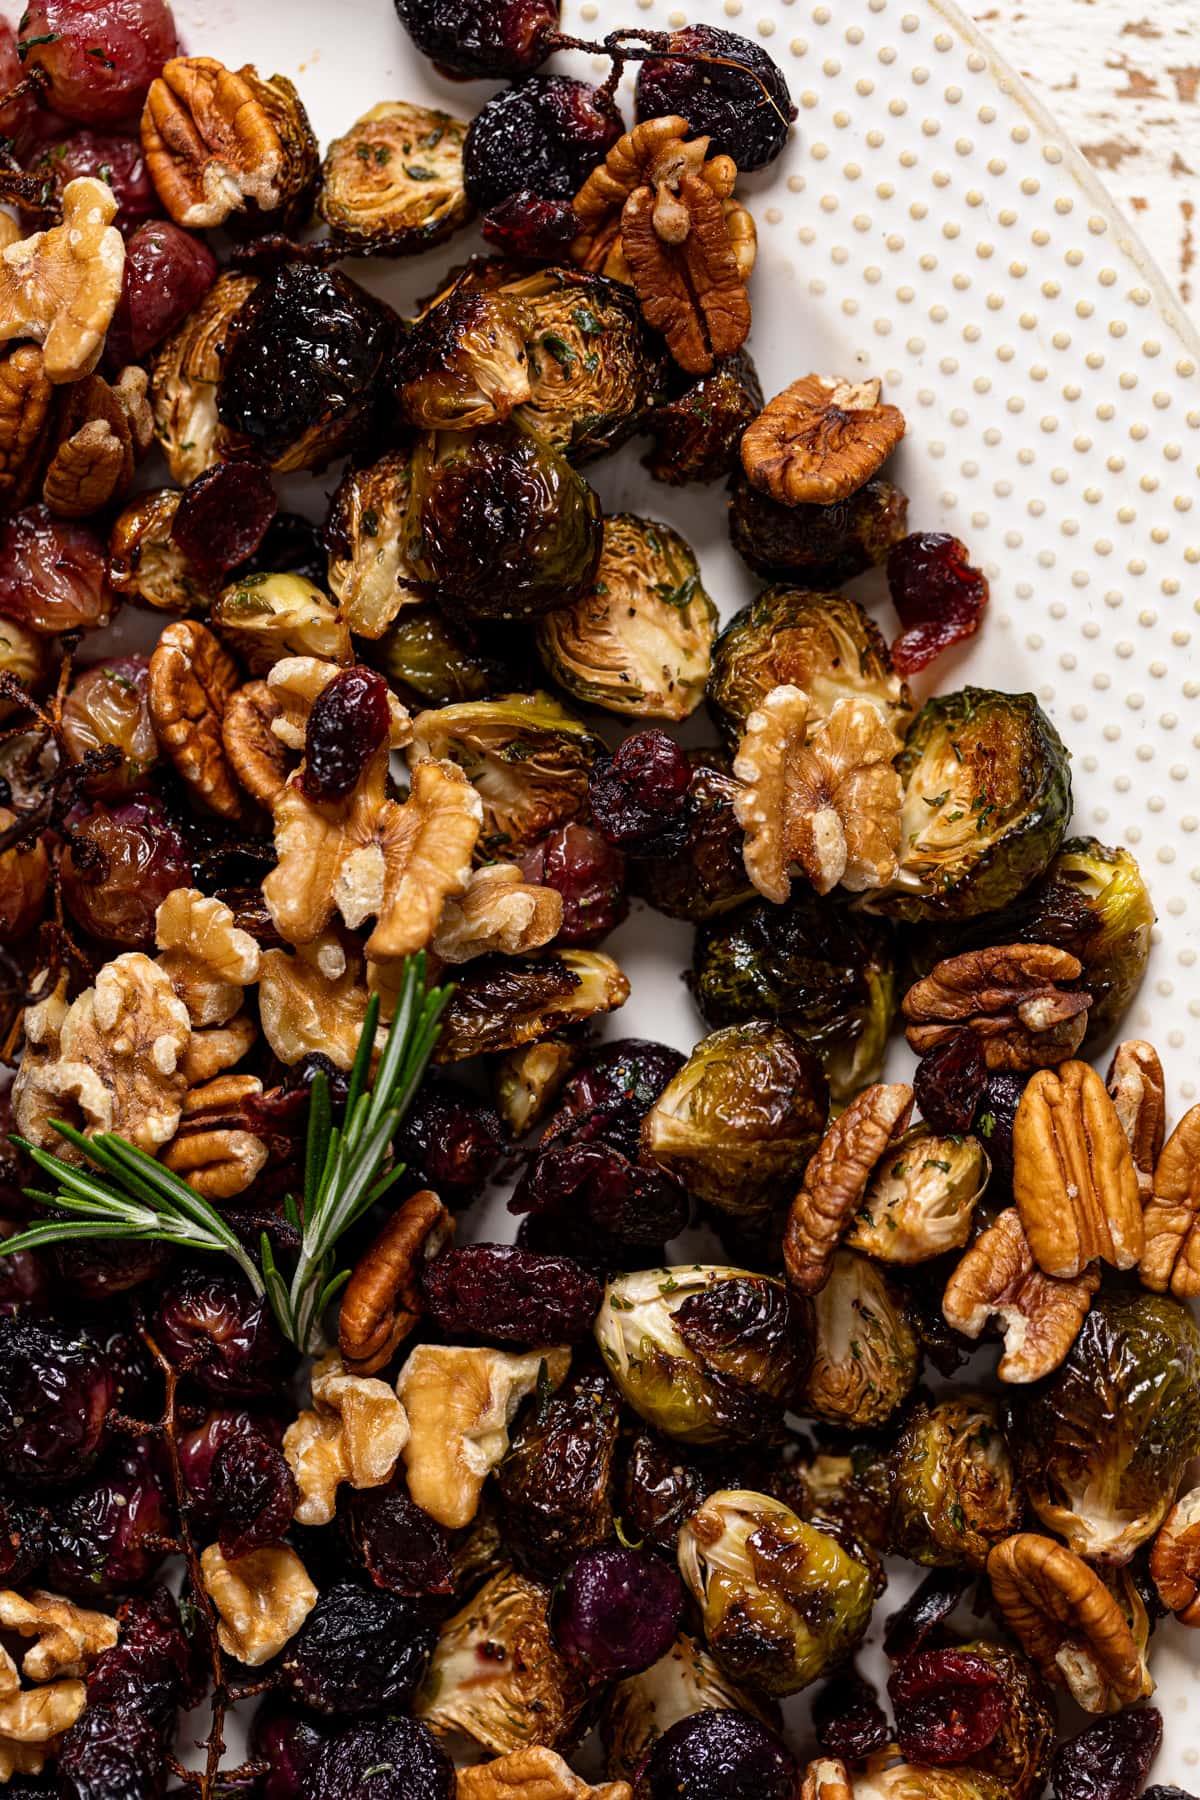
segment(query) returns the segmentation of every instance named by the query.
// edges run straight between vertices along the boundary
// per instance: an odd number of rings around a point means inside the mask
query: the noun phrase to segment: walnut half
[[[119,205],[113,191],[104,181],[84,176],[67,183],[62,193],[62,223],[0,249],[0,342],[18,338],[32,339],[42,345],[42,366],[51,384],[72,383],[90,372],[98,363],[121,290],[124,267],[124,241],[113,223]]]
[[[297,1633],[318,1599],[318,1592],[296,1552],[282,1545],[255,1550],[233,1559],[226,1559],[216,1543],[205,1549],[200,1557],[203,1583],[218,1613],[217,1637],[223,1651],[251,1667],[259,1667],[277,1654]]]
[[[330,1351],[314,1366],[312,1377],[313,1410],[303,1411],[284,1434],[284,1454],[301,1493],[294,1517],[304,1525],[328,1524],[334,1516],[338,1487],[344,1482],[357,1489],[378,1487],[389,1481],[410,1433],[405,1409],[386,1382],[348,1373],[337,1353]]]
[[[513,1751],[490,1762],[459,1770],[455,1800],[632,1800],[632,1790],[627,1782],[618,1781],[593,1787],[576,1775],[560,1755],[543,1745]]]

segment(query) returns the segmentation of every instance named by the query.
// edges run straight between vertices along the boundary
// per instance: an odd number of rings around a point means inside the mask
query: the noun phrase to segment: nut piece
[[[1156,1161],[1151,1194],[1144,1215],[1145,1242],[1138,1268],[1143,1285],[1155,1292],[1169,1292],[1181,1300],[1200,1296],[1200,1106],[1193,1106],[1178,1123]]]
[[[242,787],[264,808],[271,809],[285,787],[290,765],[286,749],[272,729],[273,723],[280,713],[281,704],[266,681],[256,680],[245,684],[227,699],[221,727],[222,744],[226,759]]]
[[[0,252],[0,343],[15,338],[29,338],[42,345],[43,371],[49,383],[72,383],[90,372],[98,362],[121,290],[124,266],[124,241],[112,222],[119,204],[107,183],[86,176],[68,182],[62,193],[62,224],[14,242]]]
[[[265,952],[260,963],[259,1006],[263,1034],[273,1053],[289,1067],[316,1052],[326,1055],[338,1068],[351,1069],[369,1000],[360,957],[349,957],[338,938],[326,934],[301,947],[294,956],[276,949]]]
[[[1142,1040],[1127,1040],[1117,1045],[1106,1078],[1106,1086],[1130,1145],[1140,1193],[1144,1203],[1151,1191],[1154,1171],[1165,1137],[1165,1080],[1160,1059],[1152,1045]]]
[[[423,1309],[419,1280],[422,1263],[433,1259],[454,1235],[454,1222],[436,1195],[426,1188],[411,1196],[393,1215],[358,1262],[342,1295],[338,1334],[339,1348],[347,1370],[356,1375],[372,1375],[390,1361],[397,1347],[414,1331]]]
[[[400,803],[387,799],[388,749],[383,744],[370,758],[352,793],[340,802],[319,803],[309,800],[293,777],[274,807],[277,866],[262,882],[263,894],[280,935],[291,944],[304,945],[325,931],[337,910],[352,931],[373,915],[377,922],[365,946],[372,960],[397,959],[430,945],[446,900],[465,892],[470,879],[471,859],[484,816],[481,797],[454,763],[427,759],[414,767],[408,800]]]
[[[771,401],[743,435],[741,446],[742,465],[751,483],[783,505],[829,504],[847,499],[875,474],[905,435],[906,421],[898,408],[880,401],[881,383],[876,379],[858,383],[812,374],[796,381]]]
[[[819,894],[826,894],[839,884],[854,892],[884,886],[897,871],[902,785],[893,761],[901,745],[871,702],[858,698],[841,698],[805,742],[811,703],[804,691],[789,685],[774,688],[748,717],[733,771],[745,785],[734,801],[735,817],[745,833],[744,862],[750,879],[765,898],[782,905],[790,898],[790,869],[797,864]]]
[[[252,1668],[268,1662],[296,1634],[318,1599],[318,1592],[296,1552],[280,1545],[256,1550],[231,1560],[225,1558],[216,1543],[204,1549],[200,1559],[203,1583],[219,1615],[217,1634],[221,1649]]]
[[[853,1800],[853,1792],[845,1765],[840,1760],[823,1758],[808,1764],[800,1794],[800,1800]]]
[[[78,1607],[71,1601],[40,1589],[33,1589],[27,1598],[9,1589],[0,1590],[0,1624],[8,1632],[36,1640],[23,1654],[20,1667],[27,1680],[43,1683],[65,1677],[84,1677],[99,1654],[116,1644],[119,1634],[117,1622],[108,1615]]]
[[[301,1494],[294,1516],[301,1525],[327,1525],[335,1514],[338,1486],[345,1482],[355,1489],[375,1488],[389,1482],[410,1434],[407,1414],[388,1383],[347,1372],[337,1352],[329,1351],[317,1362],[312,1373],[313,1410],[304,1410],[285,1432],[283,1451]]]
[[[1036,1264],[1017,1209],[1009,1208],[981,1235],[958,1264],[944,1291],[942,1310],[948,1325],[971,1339],[978,1339],[991,1318],[999,1321],[1006,1347],[998,1368],[1000,1380],[1019,1385],[1039,1380],[1060,1366],[1073,1345],[1101,1281],[1099,1267],[1093,1263],[1074,1280],[1058,1280],[1043,1274]]]
[[[788,1279],[801,1293],[814,1294],[827,1283],[839,1242],[865,1192],[876,1165],[907,1128],[913,1107],[913,1090],[906,1084],[875,1084],[862,1091],[831,1124],[806,1170],[802,1187],[791,1204],[784,1242],[784,1256]]]
[[[19,507],[30,492],[39,466],[43,438],[48,422],[55,389],[45,371],[41,349],[34,345],[22,344],[0,356],[0,512],[6,513]]]
[[[242,681],[236,663],[209,629],[195,620],[179,620],[165,627],[150,660],[148,700],[157,740],[199,803],[224,818],[236,819],[243,813],[243,799],[223,750],[222,725],[225,706]]]
[[[522,1400],[537,1388],[557,1389],[567,1374],[571,1353],[566,1347],[515,1355],[493,1349],[420,1344],[407,1356],[395,1388],[409,1415],[411,1433],[403,1455],[412,1499],[448,1530],[467,1526],[475,1516],[486,1477],[508,1451],[508,1428]]]
[[[153,436],[153,424],[146,397],[148,377],[141,368],[126,368],[114,386],[94,374],[71,385],[66,404],[57,421],[56,443],[43,479],[43,500],[53,513],[64,518],[82,518],[123,497],[132,482],[136,461],[148,448]]]
[[[260,949],[254,937],[236,927],[234,914],[226,904],[195,889],[177,888],[161,903],[156,915],[156,943],[160,953],[157,964],[167,973],[175,992],[184,1003],[193,1026],[201,1027],[227,1023],[240,1008],[245,986],[259,979]]]
[[[562,925],[563,900],[556,890],[523,881],[520,871],[512,864],[495,864],[473,871],[466,894],[460,899],[447,899],[432,943],[436,954],[449,964],[462,963],[494,951],[516,956],[545,946],[556,936]]]
[[[534,1746],[513,1751],[493,1761],[460,1770],[457,1777],[456,1800],[632,1800],[632,1790],[628,1783],[619,1781],[593,1787],[576,1775],[562,1757],[548,1747]]]
[[[311,187],[317,171],[317,149],[304,109],[292,84],[280,75],[264,81],[251,64],[235,72],[211,57],[178,57],[170,59],[149,89],[141,121],[142,144],[149,173],[168,213],[179,224],[196,230],[216,227],[251,204],[264,214],[293,209]]]
[[[1038,1534],[1020,1533],[993,1548],[986,1563],[993,1599],[1008,1628],[1048,1680],[1068,1687],[1078,1704],[1088,1713],[1116,1712],[1154,1691],[1145,1662],[1116,1597],[1088,1564],[1062,1545]]]
[[[969,952],[940,961],[929,975],[909,989],[902,1002],[910,1047],[921,1057],[968,1028],[981,1042],[988,1069],[1024,1071],[1051,1066],[1074,1054],[1084,1035],[1092,996],[1082,991],[1064,991],[1065,984],[1077,982],[1082,974],[1080,961],[1063,950],[1040,944],[1016,944]]]
[[[0,1779],[7,1781],[12,1772],[37,1773],[44,1765],[45,1756],[53,1751],[57,1740],[79,1717],[86,1702],[86,1686],[79,1680],[62,1680],[0,1699]],[[22,1753],[25,1746],[45,1748],[29,1754]]]
[[[1056,1071],[1043,1068],[1032,1077],[1021,1097],[1013,1130],[1013,1194],[1034,1258],[1045,1274],[1073,1279],[1097,1259],[1126,1270],[1138,1263],[1144,1248],[1143,1216],[1129,1144],[1100,1076],[1088,1064],[1072,1060]]]
[[[182,1068],[188,1087],[193,1088],[209,1082],[224,1071],[231,1068],[254,1048],[258,1034],[253,1020],[245,1013],[239,1013],[225,1025],[193,1031],[185,1053]]]
[[[1186,1627],[1200,1627],[1200,1487],[1189,1490],[1177,1501],[1161,1527],[1152,1547],[1149,1568],[1162,1603]]]
[[[151,375],[151,399],[156,431],[166,456],[172,480],[184,487],[220,460],[219,447],[222,437],[217,408],[217,394],[232,322],[258,283],[254,277],[226,271],[154,354]]]
[[[262,1096],[262,1081],[251,1075],[221,1075],[188,1093],[179,1131],[159,1159],[207,1200],[228,1200],[249,1189],[269,1159],[268,1143],[244,1126],[246,1100]]]

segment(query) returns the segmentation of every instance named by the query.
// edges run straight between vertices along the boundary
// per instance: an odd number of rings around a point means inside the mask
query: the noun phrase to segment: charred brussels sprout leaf
[[[226,271],[154,354],[151,366],[150,395],[156,435],[163,449],[173,481],[185,486],[219,461],[222,436],[218,414],[218,387],[235,319],[258,283],[254,276]]]
[[[830,905],[800,889],[784,907],[759,901],[699,927],[689,984],[705,1021],[714,1026],[769,1019],[793,1031],[823,1061],[835,1099],[844,1099],[878,1074],[895,1005],[895,981],[891,937],[863,915]]]
[[[717,624],[716,609],[702,584],[697,560],[689,545],[669,527],[625,513],[604,520],[603,552],[593,588],[573,603],[556,608],[537,623],[537,647],[548,672],[573,698],[618,714],[683,721],[703,700]]]
[[[504,691],[528,673],[521,656],[521,633],[507,629],[502,650],[496,634],[488,635],[463,621],[452,624],[435,605],[405,607],[380,639],[374,658],[405,701],[416,708],[445,706],[483,700],[487,695]],[[515,642],[516,656],[509,656]]]
[[[968,1243],[975,1206],[989,1180],[990,1162],[979,1140],[971,1136],[940,1136],[920,1124],[901,1138],[876,1171],[845,1238],[846,1244],[884,1263],[919,1264]]]
[[[695,1195],[734,1215],[756,1215],[768,1208],[778,1189],[794,1189],[820,1138],[828,1113],[828,1086],[820,1061],[783,1027],[763,1021],[722,1028],[701,1042],[647,1115],[642,1127],[642,1157],[680,1177]]]
[[[729,1681],[698,1639],[681,1633],[670,1651],[650,1668],[617,1684],[609,1695],[600,1721],[610,1778],[635,1780],[653,1743],[679,1722],[700,1712],[732,1710],[752,1715],[766,1724],[775,1724],[774,1712]]]
[[[523,308],[504,294],[472,292],[458,287],[418,319],[398,348],[393,376],[402,418],[415,429],[465,431],[507,419],[517,405],[529,398],[530,390],[525,338],[527,323]]]
[[[846,500],[828,505],[804,504],[785,507],[739,475],[732,487],[729,503],[729,528],[733,547],[754,572],[771,579],[801,578],[815,587],[834,587],[885,562],[892,547],[904,538],[907,530],[908,499],[903,492],[884,478],[873,478]]]
[[[884,1440],[872,1436],[852,1441],[844,1451],[821,1451],[814,1455],[801,1452],[770,1477],[769,1490],[805,1519],[852,1548],[859,1546],[865,1558],[882,1556],[889,1548],[889,1521],[894,1475],[892,1452]],[[885,1585],[881,1570],[879,1588]]]
[[[279,472],[320,468],[347,451],[367,430],[394,341],[396,321],[390,309],[339,271],[298,263],[284,266],[262,279],[235,317],[218,391],[218,415],[234,446],[259,453]]]
[[[613,960],[598,952],[569,950],[537,956],[517,957],[490,954],[464,965],[443,1020],[436,1052],[437,1062],[450,1063],[485,1053],[516,1048],[623,1005],[629,994],[629,983]]]
[[[813,1356],[809,1373],[797,1401],[797,1409],[841,1426],[862,1428],[883,1425],[906,1400],[916,1381],[920,1360],[919,1344],[902,1298],[881,1269],[866,1258],[845,1250],[837,1252],[829,1280],[812,1300]]]
[[[1060,738],[1034,697],[968,688],[927,702],[910,729],[898,766],[905,784],[899,872],[890,885],[864,902],[870,909],[913,922],[965,918],[1006,906],[1046,869],[1060,847],[1071,811],[1069,756]]]
[[[655,479],[674,486],[695,482],[709,482],[726,477],[737,464],[741,435],[763,409],[762,389],[750,354],[744,349],[716,366],[710,374],[697,378],[681,393],[657,407],[644,423],[655,444],[643,463]]]
[[[391,451],[373,465],[347,471],[334,495],[325,533],[329,553],[328,582],[346,624],[355,635],[377,640],[401,610],[420,601],[423,592],[407,562],[403,546],[404,523],[411,485],[411,465],[407,455]]]
[[[580,720],[549,695],[540,691],[442,707],[419,715],[414,723],[414,739],[408,754],[411,766],[429,757],[456,762],[481,795],[485,812],[479,852],[486,857],[517,858],[548,831],[577,817],[586,802],[590,768],[603,747]]]
[[[1154,1534],[1171,1506],[1185,1463],[1200,1450],[1200,1331],[1183,1305],[1163,1295],[1099,1293],[1063,1366],[1025,1398],[1019,1414],[1018,1463],[1038,1518],[1081,1556],[1122,1565]]]
[[[982,1640],[961,1646],[964,1651],[985,1659],[1001,1680],[1009,1706],[1005,1720],[991,1744],[971,1757],[974,1767],[1003,1783],[1010,1800],[1033,1800],[1042,1794],[1057,1733],[1057,1713],[1047,1685],[1028,1659],[1013,1649],[992,1641]]]
[[[966,1396],[931,1406],[917,1406],[906,1425],[898,1444],[892,1518],[892,1539],[894,1548],[923,1566],[982,1569],[991,1547],[1020,1528],[1023,1504],[1011,1453],[995,1403],[981,1396]]]
[[[422,436],[414,452],[412,489],[406,527],[406,554],[418,578],[438,585],[467,612],[482,617],[531,618],[575,599],[594,583],[602,547],[602,530],[598,498],[551,444],[515,418],[470,434],[443,432]]]
[[[320,589],[301,575],[273,571],[240,578],[224,589],[211,609],[211,617],[220,634],[255,673],[265,674],[284,656],[309,656],[346,665],[353,660],[349,629]]]
[[[497,1475],[505,1540],[523,1564],[540,1573],[554,1574],[585,1548],[603,1543],[612,1536],[613,1518],[610,1497],[610,1480],[619,1427],[619,1397],[601,1371],[584,1371],[544,1404],[528,1413],[513,1435],[511,1448]]]
[[[610,1282],[595,1327],[596,1340],[611,1374],[628,1403],[643,1418],[670,1436],[694,1444],[749,1443],[775,1432],[805,1369],[807,1347],[802,1313],[781,1280],[721,1266],[690,1265],[644,1270]]]
[[[734,1680],[748,1682],[774,1696],[786,1696],[807,1686],[850,1654],[865,1632],[875,1596],[871,1572],[832,1537],[805,1522],[781,1502],[763,1494],[742,1490],[721,1490],[708,1498],[680,1532],[679,1565],[685,1581],[701,1609],[705,1636],[716,1660]]]
[[[893,669],[886,644],[874,623],[854,600],[837,592],[811,592],[788,585],[766,588],[751,605],[735,615],[716,642],[708,691],[709,702],[731,749],[737,746],[748,718],[772,689],[780,685],[797,685],[811,698],[810,729],[825,718],[839,698],[863,697],[874,701],[885,721],[901,736],[913,710],[907,687]]]
[[[463,149],[467,126],[443,112],[399,102],[383,102],[371,108],[342,136],[332,141],[323,163],[317,209],[339,245],[358,254],[409,255],[441,242],[469,220],[472,212],[463,184]]]

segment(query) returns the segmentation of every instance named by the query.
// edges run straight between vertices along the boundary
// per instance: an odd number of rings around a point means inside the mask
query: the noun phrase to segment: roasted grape
[[[282,1670],[286,1690],[311,1710],[331,1718],[343,1718],[406,1707],[422,1677],[436,1638],[436,1630],[416,1603],[377,1588],[342,1582],[326,1587],[283,1657]]]
[[[167,220],[153,219],[134,229],[126,245],[122,290],[105,345],[109,366],[118,367],[144,359],[171,331],[178,327],[215,282],[218,272],[216,261],[202,240]]]
[[[60,114],[88,125],[106,125],[127,119],[138,112],[151,84],[177,49],[174,19],[166,0],[31,0],[18,26],[26,49],[23,58],[27,72],[37,71],[45,82],[47,102]]]
[[[594,828],[573,822],[556,828],[532,847],[522,858],[522,871],[528,881],[555,889],[563,898],[563,920],[556,941],[560,945],[593,946],[626,917],[629,903],[625,888],[625,857]]]
[[[701,24],[671,32],[667,45],[669,55],[642,62],[637,83],[638,119],[676,114],[688,119],[692,134],[710,137],[712,155],[730,155],[742,171],[760,169],[775,159],[784,148],[796,110],[781,69],[762,47],[735,33]]]
[[[418,48],[449,76],[494,78],[519,76],[534,69],[544,60],[549,47],[548,38],[558,25],[560,0],[395,0],[400,20]]]
[[[68,844],[60,865],[63,895],[67,908],[84,930],[108,944],[141,949],[153,944],[156,910],[173,888],[192,885],[192,864],[180,835],[171,827],[161,802],[151,797],[138,798],[112,808],[100,801],[69,822]]]
[[[533,75],[492,97],[478,112],[469,129],[464,149],[464,174],[467,196],[480,211],[487,212],[526,188],[541,200],[570,200],[623,131],[623,123],[610,97],[586,83],[558,75]]]
[[[194,1380],[209,1391],[222,1396],[245,1397],[271,1394],[277,1380],[283,1345],[266,1300],[255,1298],[243,1276],[223,1266],[186,1268],[167,1285],[157,1309],[157,1340],[173,1361],[184,1366]]]
[[[601,1286],[594,1276],[566,1257],[537,1254],[504,1244],[477,1243],[447,1250],[423,1268],[421,1283],[427,1315],[455,1343],[465,1334],[501,1344],[528,1345],[581,1342],[589,1335],[601,1298]]]
[[[56,519],[45,506],[33,506],[0,522],[0,612],[39,634],[52,637],[78,629],[89,629],[107,623],[113,605],[107,579],[107,562],[102,542],[86,524]]]
[[[102,133],[83,129],[45,149],[30,166],[33,173],[44,175],[59,197],[69,181],[82,177],[94,177],[107,182],[118,200],[118,212],[114,222],[128,238],[144,221],[161,214],[161,205],[147,170],[139,137],[122,133]]]
[[[142,786],[159,756],[148,704],[149,666],[145,656],[112,657],[82,672],[75,680],[64,704],[62,721],[64,741],[74,761],[83,762],[86,753],[112,745],[121,753],[115,768],[107,769],[87,782],[89,790],[109,797]]]
[[[675,1569],[649,1552],[614,1546],[587,1550],[572,1564],[556,1587],[551,1616],[552,1631],[559,1649],[589,1682],[616,1680],[650,1667],[668,1652],[678,1629],[684,1605],[683,1586]]]
[[[164,1555],[163,1539],[171,1532],[171,1515],[159,1447],[150,1438],[131,1446],[62,1505],[56,1507],[49,1537],[47,1573],[53,1589],[87,1600],[90,1596],[117,1593],[142,1584],[156,1570]]]
[[[72,1480],[85,1474],[104,1441],[107,1415],[115,1393],[112,1369],[96,1341],[60,1323],[34,1323],[0,1316],[0,1455],[8,1478],[25,1484]]]

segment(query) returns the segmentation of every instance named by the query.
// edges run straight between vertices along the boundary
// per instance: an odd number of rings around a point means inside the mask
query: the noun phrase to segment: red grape
[[[43,506],[32,506],[0,523],[0,612],[33,631],[50,636],[107,623],[112,607],[112,596],[107,582],[105,549],[95,534],[86,524],[57,519]]]
[[[24,73],[17,49],[17,33],[7,18],[0,16],[0,101],[22,82]],[[37,106],[32,93],[24,93],[7,105],[0,106],[0,134],[20,142],[24,139]]]
[[[176,328],[215,282],[219,271],[212,253],[201,239],[166,220],[154,219],[139,226],[127,241],[122,290],[108,335],[106,348],[109,367],[117,368],[144,358],[166,335]]]
[[[132,233],[144,220],[159,215],[162,209],[145,163],[139,138],[125,133],[103,133],[84,128],[44,148],[28,165],[33,173],[47,176],[59,197],[69,181],[81,177],[93,177],[105,181],[116,196],[119,208],[115,222],[124,234]]]
[[[32,0],[18,26],[27,74],[37,69],[45,80],[47,102],[68,118],[87,124],[112,124],[138,113],[152,81],[159,75],[166,60],[177,53],[174,21],[166,0]]]

